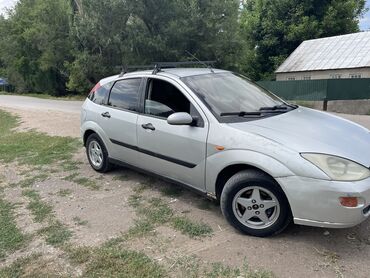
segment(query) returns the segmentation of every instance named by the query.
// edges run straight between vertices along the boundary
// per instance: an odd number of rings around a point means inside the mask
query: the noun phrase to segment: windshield
[[[267,107],[278,107],[285,104],[282,100],[252,82],[233,73],[229,72],[225,73],[213,73],[202,75],[184,77],[180,79],[188,86],[200,97],[216,116],[222,116],[231,113],[235,113],[243,111],[245,113],[261,111]]]

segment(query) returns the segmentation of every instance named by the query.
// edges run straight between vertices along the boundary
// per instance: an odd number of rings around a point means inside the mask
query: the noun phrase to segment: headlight
[[[301,153],[301,156],[312,163],[319,168],[325,173],[333,180],[340,181],[356,181],[365,179],[370,177],[370,170],[363,166],[350,160],[334,156],[322,154],[310,153]]]

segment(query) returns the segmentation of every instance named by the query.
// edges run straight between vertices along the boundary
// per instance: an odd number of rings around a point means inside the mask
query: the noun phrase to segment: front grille
[[[368,206],[364,209],[363,210],[364,215],[366,216],[370,214],[370,205]]]

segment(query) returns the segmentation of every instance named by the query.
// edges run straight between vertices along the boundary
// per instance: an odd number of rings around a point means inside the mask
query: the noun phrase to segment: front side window
[[[291,107],[280,99],[268,91],[248,80],[233,73],[229,72],[227,73],[215,73],[193,76],[185,77],[181,78],[183,82],[193,90],[198,96],[210,109],[217,117],[230,116],[259,116],[259,114],[276,113],[280,111],[288,111]]]
[[[134,111],[137,111],[137,106],[140,86],[141,82],[141,78],[136,78],[134,79],[128,79],[117,81],[114,85],[109,96],[108,105],[117,108]]]
[[[196,121],[198,126],[203,126],[203,121],[199,113],[193,105],[182,92],[173,85],[168,82],[158,79],[149,79],[147,87],[147,92],[145,102],[145,114],[151,115],[165,119],[172,114],[176,112],[185,112],[190,114]]]

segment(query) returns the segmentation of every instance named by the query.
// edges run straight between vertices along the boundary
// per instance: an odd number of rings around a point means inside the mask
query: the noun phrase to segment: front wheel
[[[274,180],[262,172],[254,170],[246,170],[238,173],[231,177],[226,183],[221,195],[221,209],[225,217],[230,224],[245,234],[262,237],[269,236],[277,234],[285,229],[291,221],[291,211],[286,196]]]
[[[111,167],[111,166],[108,160],[108,153],[104,144],[98,135],[94,133],[89,136],[86,142],[86,151],[88,159],[90,164],[93,169],[99,172],[107,172]]]

